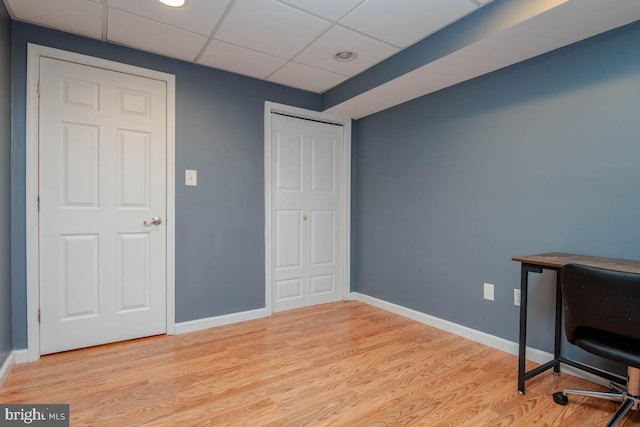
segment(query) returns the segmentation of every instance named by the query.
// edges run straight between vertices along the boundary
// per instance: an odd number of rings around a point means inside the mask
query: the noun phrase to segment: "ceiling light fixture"
[[[355,52],[351,51],[340,51],[334,55],[334,59],[337,61],[342,62],[347,62],[352,61],[356,59],[357,55]]]
[[[187,4],[187,0],[157,0],[160,2],[165,5],[172,7],[181,7]]]

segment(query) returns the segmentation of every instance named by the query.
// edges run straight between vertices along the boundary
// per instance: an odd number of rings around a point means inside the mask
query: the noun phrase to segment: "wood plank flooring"
[[[318,306],[276,314],[269,318],[176,336],[160,336],[46,356],[37,362],[15,366],[0,393],[1,403],[70,403],[72,426],[360,426],[603,426],[615,409],[616,403],[572,396],[569,406],[557,406],[550,395],[563,387],[597,388],[592,384],[565,374],[557,378],[547,372],[527,383],[527,394],[523,396],[516,393],[517,360],[514,356],[358,302],[346,302]],[[622,426],[640,426],[640,412],[635,412]]]

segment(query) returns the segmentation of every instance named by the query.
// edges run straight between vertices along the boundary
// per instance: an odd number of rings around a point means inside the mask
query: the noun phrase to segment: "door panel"
[[[278,115],[272,117],[272,139],[274,146],[272,157],[272,250],[273,256],[272,267],[273,311],[279,311],[322,303],[341,300],[342,274],[339,219],[343,208],[340,188],[342,164],[343,127]]]
[[[61,320],[67,320],[77,317],[93,316],[98,315],[99,298],[98,283],[99,285],[98,261],[99,235],[84,235],[66,236],[62,235],[61,239],[62,243],[62,265],[63,281],[62,298],[64,302],[64,307]]]
[[[99,111],[99,83],[92,81],[88,81],[70,77],[61,76],[63,93],[62,100],[63,107],[73,107],[84,108],[93,111]]]
[[[278,269],[289,268],[302,268],[302,255],[301,251],[302,247],[302,211],[298,210],[278,210],[276,213],[276,265]]]
[[[99,153],[99,127],[72,123],[62,123],[63,134],[62,145],[63,167],[62,165],[64,183],[62,187],[63,193],[63,207],[98,207],[98,177],[99,167],[98,163]]]
[[[166,84],[157,80],[41,57],[40,68],[39,178],[41,354],[49,353],[162,333],[166,330],[166,224],[144,226],[153,216],[166,217]]]
[[[334,276],[332,273],[327,275],[311,276],[310,280],[311,284],[310,288],[311,290],[310,294],[315,295],[332,293],[335,291]]]
[[[278,132],[276,140],[276,188],[280,191],[302,191],[302,135],[298,133],[284,132]]]
[[[150,309],[149,303],[150,299],[149,290],[150,281],[149,260],[149,235],[146,233],[118,233],[118,300],[117,311],[121,313],[128,310],[135,310]]]
[[[314,136],[311,139],[311,192],[334,192],[335,184],[335,140],[333,139]]]
[[[302,292],[301,280],[298,278],[293,278],[295,279],[279,280],[276,281],[276,292],[277,300],[282,302],[287,301],[292,302],[290,301],[294,299],[298,300],[303,297]]]
[[[119,108],[118,113],[136,116],[140,116],[144,118],[150,118],[150,108],[151,94],[150,92],[140,91],[129,88],[125,88],[119,87],[117,91],[118,101],[118,106]]]
[[[334,222],[335,210],[312,210],[310,213],[310,227],[311,231],[310,235],[311,239],[310,244],[311,251],[310,266],[325,265],[330,265],[335,262],[335,258],[334,254],[335,250],[335,229]]]
[[[150,178],[149,174],[150,152],[150,145],[151,135],[147,132],[138,132],[118,129],[118,154],[117,172],[118,182],[118,208],[133,208],[149,208],[149,198]]]

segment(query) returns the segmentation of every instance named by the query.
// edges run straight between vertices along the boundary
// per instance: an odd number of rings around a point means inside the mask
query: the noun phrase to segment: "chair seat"
[[[574,344],[589,352],[610,360],[618,362],[631,367],[640,368],[640,340],[634,339],[590,329],[577,332]]]

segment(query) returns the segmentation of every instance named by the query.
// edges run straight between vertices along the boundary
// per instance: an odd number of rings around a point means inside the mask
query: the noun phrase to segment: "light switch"
[[[197,170],[185,170],[185,185],[188,186],[197,186]]]

